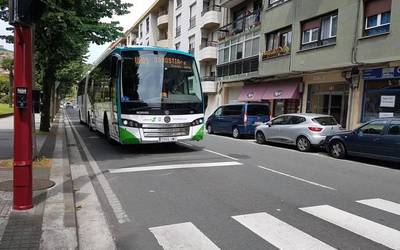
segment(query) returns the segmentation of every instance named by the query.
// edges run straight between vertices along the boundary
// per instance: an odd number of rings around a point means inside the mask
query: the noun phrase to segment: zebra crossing
[[[232,219],[261,238],[279,249],[295,249],[297,250],[306,249],[310,250],[315,249],[323,250],[328,249],[336,249],[334,247],[265,212],[230,216]],[[329,205],[321,205],[319,206],[303,207],[298,209],[306,214],[308,214],[372,241],[392,249],[400,249],[400,231],[334,207]],[[166,250],[175,250],[179,249],[196,250],[215,250],[220,248],[213,242],[191,222],[182,223],[149,228],[162,248]],[[386,200],[377,198],[373,199],[358,200],[357,203],[395,215],[400,215],[400,204]]]

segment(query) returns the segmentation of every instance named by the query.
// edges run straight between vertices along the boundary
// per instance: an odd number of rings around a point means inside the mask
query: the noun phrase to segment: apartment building
[[[400,116],[400,42],[400,2],[388,0],[343,0],[339,1],[323,0],[265,0],[262,7],[255,7],[260,3],[248,1],[226,0],[220,4],[227,8],[223,20],[231,23],[225,28],[220,28],[220,35],[228,34],[228,38],[221,39],[219,45],[219,55],[217,68],[218,80],[222,82],[220,104],[238,101],[257,102],[270,102],[273,117],[283,113],[304,112],[323,113],[333,115],[344,127],[353,128],[366,121],[381,117]],[[259,61],[250,61],[246,55],[246,45],[243,46],[244,56],[242,51],[242,45],[235,47],[235,42],[240,43],[251,36],[259,38]],[[250,27],[241,32],[234,30],[243,26],[243,9],[252,10],[253,3],[253,11],[260,8],[260,28],[245,24]],[[249,60],[247,64],[240,64],[240,60]]]
[[[221,7],[218,0],[191,0],[187,1],[177,0],[159,0],[155,2],[129,30],[125,32],[124,36],[112,44],[111,47],[136,45],[155,46],[181,50],[190,53],[194,55],[201,75],[203,90],[206,106],[206,115],[210,114],[215,108],[217,104],[217,87],[216,77],[217,47],[218,43],[217,30],[221,25],[222,21]]]

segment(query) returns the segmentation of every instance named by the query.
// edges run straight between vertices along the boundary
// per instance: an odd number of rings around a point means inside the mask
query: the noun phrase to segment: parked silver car
[[[314,114],[305,113],[307,114],[287,114],[279,116],[268,122],[257,127],[255,133],[256,142],[262,144],[267,142],[284,143],[282,144],[296,145],[299,151],[309,151],[314,146],[323,146],[326,136],[331,135],[341,130],[343,128],[337,122],[334,117],[328,115]]]

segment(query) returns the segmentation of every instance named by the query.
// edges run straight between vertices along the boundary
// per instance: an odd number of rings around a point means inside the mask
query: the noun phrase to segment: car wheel
[[[330,155],[335,158],[340,159],[341,159],[345,158],[346,154],[346,150],[344,144],[338,140],[332,142],[330,146]]]
[[[256,133],[256,142],[259,144],[265,144],[266,142],[266,140],[263,132],[259,131]]]
[[[207,126],[207,133],[209,134],[213,134],[212,126],[209,124]]]
[[[241,136],[239,131],[237,127],[234,127],[232,131],[232,134],[233,138],[237,139],[241,138],[239,137]]]
[[[306,152],[310,151],[311,147],[311,143],[310,142],[306,137],[302,136],[298,138],[296,144],[298,150],[302,152]]]

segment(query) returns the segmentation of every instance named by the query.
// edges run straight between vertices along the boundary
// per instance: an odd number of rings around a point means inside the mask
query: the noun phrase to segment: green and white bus
[[[204,107],[202,89],[196,62],[193,56],[185,52],[155,47],[134,46],[130,47],[117,48],[104,54],[98,61],[86,77],[79,82],[78,93],[79,118],[82,123],[86,123],[91,130],[96,130],[104,134],[107,140],[127,144],[158,143],[192,140],[197,141],[202,140],[204,135]]]

